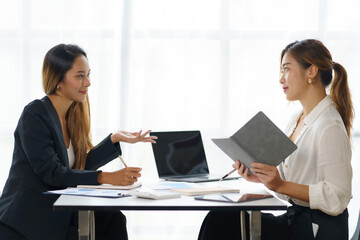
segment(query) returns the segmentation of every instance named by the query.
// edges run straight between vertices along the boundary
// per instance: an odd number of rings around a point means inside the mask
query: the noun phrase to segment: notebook
[[[297,147],[274,123],[262,112],[258,112],[255,116],[248,121],[243,127],[238,130],[235,134],[228,138],[224,138],[212,139],[215,144],[234,161],[240,160],[247,168],[251,168],[251,163],[261,163],[269,165],[276,166],[286,159],[289,155],[297,149]]]
[[[173,189],[170,191],[174,192],[181,193],[179,194],[190,196],[194,196],[210,194],[230,193],[238,193],[240,192],[239,189],[235,189],[218,186],[214,186],[216,187],[209,187],[197,188],[179,189]]]
[[[209,171],[202,140],[201,133],[198,131],[183,131],[151,132],[150,136],[157,136],[156,144],[152,144],[153,152],[156,164],[157,171],[160,179],[164,179],[170,181],[195,182],[199,182],[218,181],[223,175],[211,175]],[[226,179],[235,179],[240,177],[235,175]]]
[[[167,191],[149,190],[142,190],[140,191],[131,191],[130,194],[139,198],[151,199],[156,200],[166,199],[175,198],[179,198],[181,195],[178,193]]]
[[[77,188],[81,188],[98,189],[104,189],[121,190],[128,190],[140,187],[142,184],[139,182],[135,182],[134,184],[130,185],[123,186],[107,184],[93,185],[77,185]]]

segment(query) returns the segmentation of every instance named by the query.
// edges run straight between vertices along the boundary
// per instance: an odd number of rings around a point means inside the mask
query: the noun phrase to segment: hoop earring
[[[311,84],[312,83],[312,79],[308,79],[308,83]]]

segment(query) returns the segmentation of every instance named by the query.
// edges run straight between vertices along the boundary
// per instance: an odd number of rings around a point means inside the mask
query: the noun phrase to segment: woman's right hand
[[[111,138],[112,143],[115,143],[120,141],[123,142],[131,143],[144,142],[156,143],[157,136],[146,136],[152,131],[150,130],[149,130],[144,133],[143,134],[141,129],[139,132],[132,132],[122,131],[118,131],[112,134],[110,138]]]
[[[128,167],[112,172],[100,172],[98,175],[98,183],[101,184],[108,184],[124,186],[131,185],[138,181],[138,179],[141,175],[140,172],[143,168],[133,167]]]
[[[237,170],[239,175],[246,180],[250,182],[258,183],[262,183],[261,182],[257,176],[253,174],[249,173],[249,168],[246,168],[245,165],[238,160],[231,166]]]

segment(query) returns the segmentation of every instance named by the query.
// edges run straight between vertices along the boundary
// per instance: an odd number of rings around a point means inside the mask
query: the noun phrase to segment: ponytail
[[[330,92],[330,96],[343,121],[349,140],[351,137],[351,131],[354,115],[354,111],[352,103],[351,96],[347,81],[347,74],[345,68],[341,65],[332,61],[332,57],[329,51],[321,41],[313,39],[308,39],[291,43],[281,52],[281,61],[286,53],[290,52],[292,55],[301,65],[305,69],[312,65],[318,66],[319,72],[319,77],[322,83],[325,88],[331,84]],[[334,79],[333,76],[333,71],[334,73]]]
[[[330,96],[337,110],[340,114],[344,123],[348,137],[351,138],[351,132],[352,124],[354,116],[354,111],[352,103],[350,91],[348,85],[347,78],[347,74],[345,68],[341,64],[333,62],[334,78],[330,90]]]

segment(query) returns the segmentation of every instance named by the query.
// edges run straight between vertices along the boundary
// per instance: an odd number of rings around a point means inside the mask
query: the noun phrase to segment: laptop
[[[152,144],[153,151],[159,178],[169,181],[173,181],[192,182],[192,183],[201,182],[217,181],[223,176],[219,175],[210,175],[204,149],[200,131],[165,131],[163,132],[150,132],[150,135],[158,137],[155,144]],[[225,178],[228,179],[235,179],[241,176]]]

